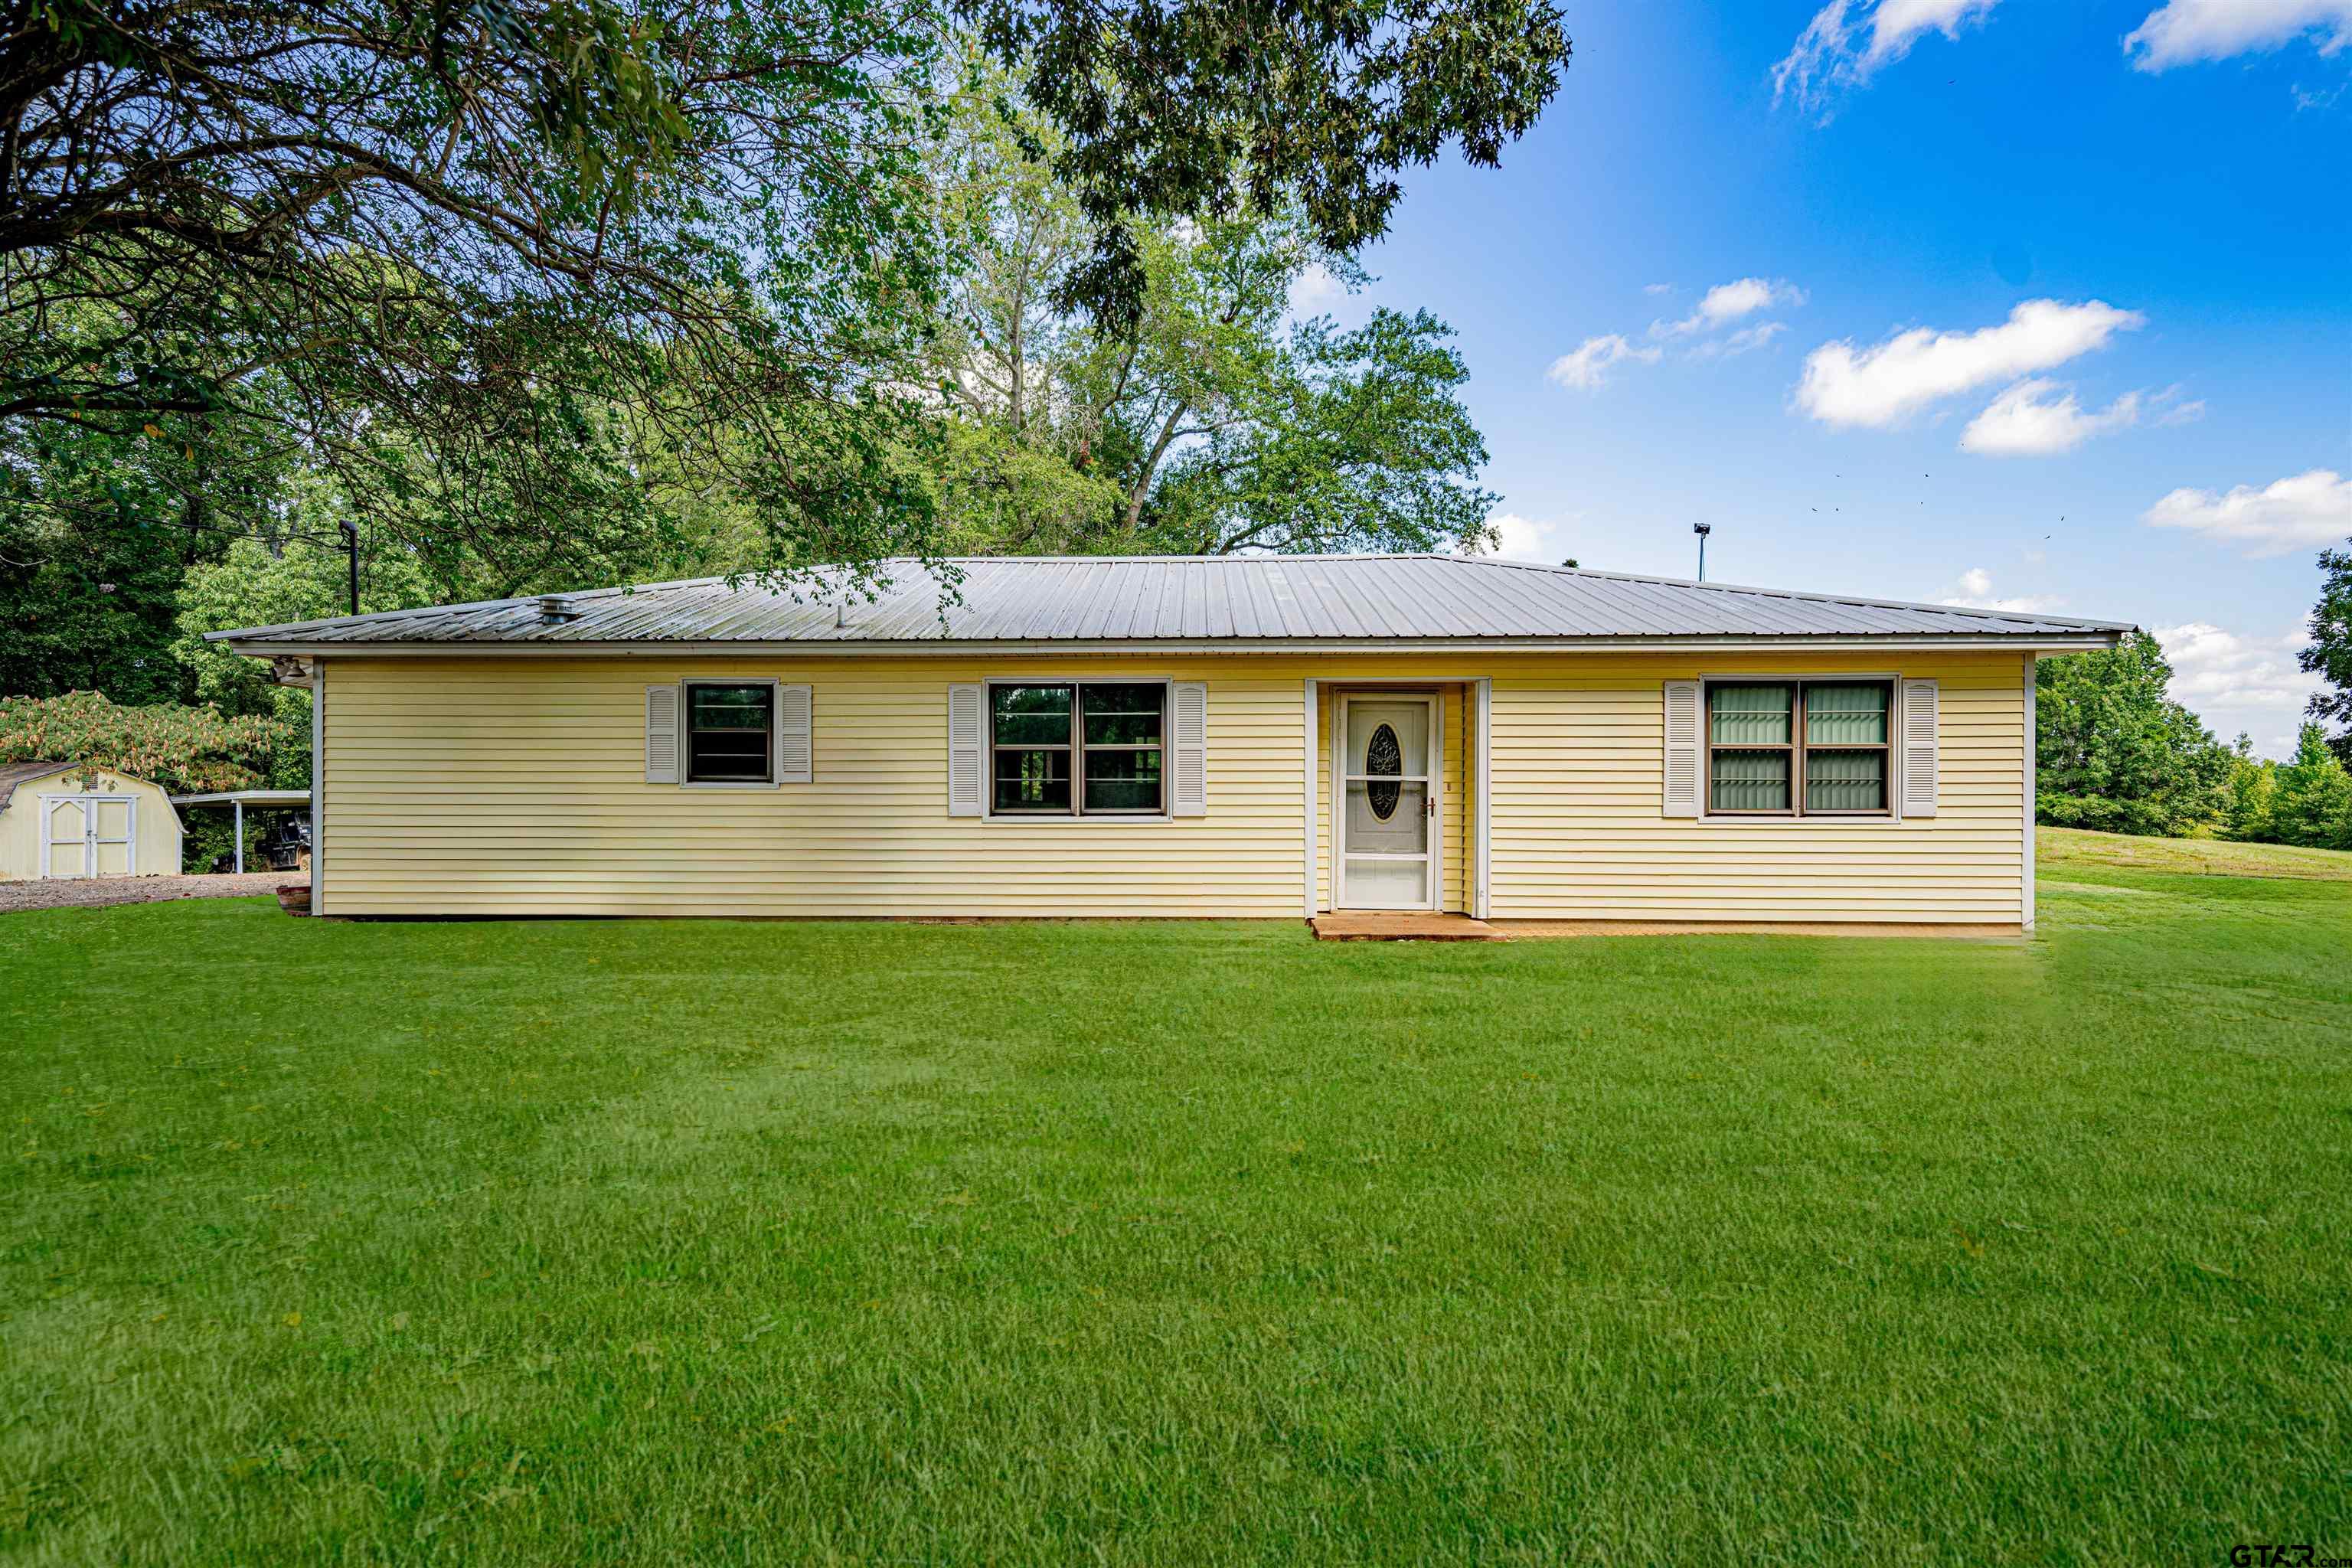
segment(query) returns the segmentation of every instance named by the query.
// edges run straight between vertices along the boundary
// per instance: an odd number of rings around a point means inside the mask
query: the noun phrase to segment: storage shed
[[[182,870],[182,822],[165,790],[151,783],[107,769],[58,761],[36,761],[0,765],[0,880],[134,875],[179,875]]]

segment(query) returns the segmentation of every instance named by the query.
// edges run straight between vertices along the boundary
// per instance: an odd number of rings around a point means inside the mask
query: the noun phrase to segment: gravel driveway
[[[94,907],[196,898],[224,898],[273,894],[279,886],[309,883],[307,870],[225,875],[147,876],[0,881],[0,912],[62,907]]]

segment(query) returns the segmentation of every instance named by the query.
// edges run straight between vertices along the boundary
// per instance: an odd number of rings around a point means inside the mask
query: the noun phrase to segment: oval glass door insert
[[[1387,775],[1393,777],[1402,774],[1402,748],[1393,728],[1384,721],[1377,726],[1368,741],[1364,771],[1367,775]],[[1367,803],[1376,819],[1384,823],[1391,818],[1401,799],[1401,784],[1373,777],[1367,785]]]

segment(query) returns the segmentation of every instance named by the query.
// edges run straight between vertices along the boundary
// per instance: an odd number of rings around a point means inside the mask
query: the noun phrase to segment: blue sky
[[[1473,377],[1465,396],[1489,441],[1508,555],[1689,576],[1695,521],[1711,522],[1710,578],[1935,601],[2011,602],[2158,629],[2179,669],[2175,690],[2221,732],[2284,755],[2309,685],[2292,657],[2316,590],[2315,549],[2352,530],[2352,0],[1845,0],[1842,5],[1565,0],[1576,56],[1554,106],[1498,173],[1449,163],[1413,175],[1391,237],[1364,258],[1379,279],[1355,300],[1301,299],[1349,320],[1375,304],[1429,307],[1456,327]]]

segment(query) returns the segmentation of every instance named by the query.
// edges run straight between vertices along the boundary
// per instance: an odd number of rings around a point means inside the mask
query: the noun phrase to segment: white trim
[[[310,673],[313,701],[311,721],[310,885],[310,910],[313,916],[324,914],[322,895],[325,837],[323,764],[325,760],[323,717],[325,691],[324,659],[313,659]]]
[[[1428,726],[1424,738],[1424,774],[1400,776],[1400,783],[1422,782],[1429,805],[1425,812],[1423,902],[1406,906],[1383,905],[1366,908],[1436,910],[1443,902],[1443,836],[1444,817],[1441,802],[1444,768],[1443,693],[1438,691],[1393,691],[1375,688],[1339,691],[1334,715],[1331,743],[1333,821],[1332,868],[1334,911],[1349,908],[1346,897],[1347,836],[1345,830],[1348,771],[1349,706],[1355,701],[1394,703],[1421,702],[1428,710]],[[1386,858],[1403,860],[1413,857],[1393,856]]]
[[[2038,685],[2035,656],[2030,652],[2023,657],[2023,796],[2021,807],[2022,869],[2021,883],[2021,927],[2030,933],[2036,924],[2036,821],[2038,778]]]
[[[2065,636],[2032,634],[1865,635],[1788,634],[1783,636],[1401,638],[1306,638],[986,642],[909,639],[864,643],[794,640],[661,640],[521,644],[424,642],[392,644],[226,639],[231,651],[247,657],[304,656],[406,658],[723,658],[766,660],[851,658],[914,658],[1249,656],[1277,654],[1430,656],[1490,652],[1614,654],[1628,651],[1855,651],[1859,652],[2028,650],[2042,652],[2095,651],[2117,647],[2122,632]]]
[[[1488,919],[1491,903],[1492,845],[1492,757],[1491,736],[1492,714],[1492,678],[1484,676],[1475,681],[1475,720],[1476,727],[1476,759],[1473,802],[1475,816],[1474,866],[1475,891],[1471,912],[1476,919]]]
[[[1850,825],[1866,827],[1903,824],[1901,742],[1904,678],[1897,673],[1878,671],[1798,671],[1775,669],[1768,671],[1706,674],[1695,678],[1699,688],[1699,740],[1698,823],[1721,826]],[[1888,805],[1885,813],[1714,813],[1709,810],[1710,781],[1706,775],[1707,686],[1717,681],[1741,683],[1828,681],[1884,681],[1891,684],[1887,719],[1889,730],[1886,786]],[[1791,779],[1792,795],[1799,782]]]
[[[1317,886],[1318,838],[1316,784],[1318,719],[1318,680],[1310,677],[1303,679],[1303,816],[1302,913],[1310,920],[1318,913]]]
[[[41,879],[88,879],[100,876],[98,848],[100,844],[121,844],[125,850],[125,868],[121,875],[140,875],[137,861],[139,794],[111,790],[103,792],[82,791],[61,794],[41,794],[37,797],[39,843],[38,873]],[[58,873],[51,850],[62,842],[52,837],[52,816],[58,807],[69,804],[78,805],[82,818],[82,863],[79,871]],[[127,807],[125,835],[120,838],[101,837],[98,830],[98,806],[117,802]],[[88,776],[96,776],[109,770],[88,769]],[[126,779],[131,775],[111,775]]]
[[[43,794],[38,796],[39,843],[38,875],[44,880],[62,876],[54,869],[53,847],[61,841],[53,838],[51,816],[58,805],[78,801],[82,797],[74,794],[59,795]],[[67,879],[87,876],[89,861],[88,846],[88,816],[85,808],[83,834],[80,840],[84,850],[84,870],[62,879]]]

